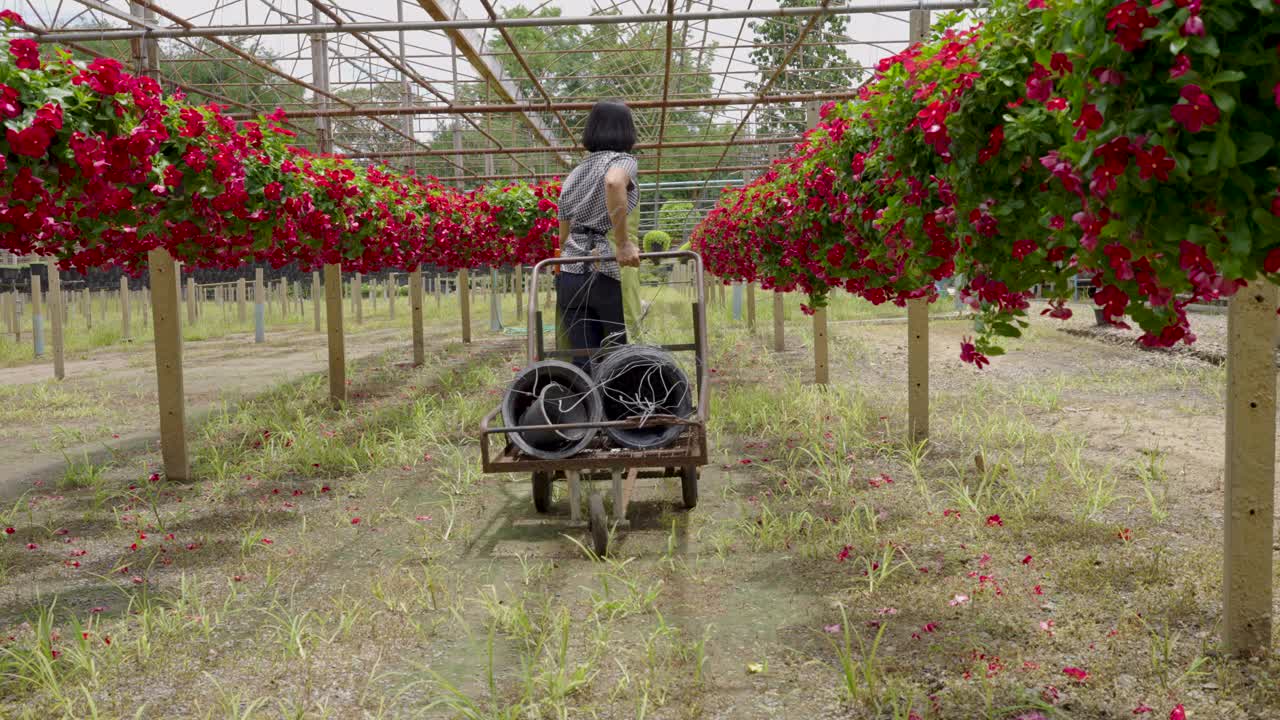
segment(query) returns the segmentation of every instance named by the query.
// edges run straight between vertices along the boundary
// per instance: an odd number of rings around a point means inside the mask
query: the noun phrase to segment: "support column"
[[[313,310],[314,328],[315,332],[321,332],[321,303],[320,298],[321,286],[320,273],[314,270],[311,275],[311,294]]]
[[[255,268],[254,299],[255,343],[261,344],[265,342],[266,289],[263,267]]]
[[[497,268],[491,268],[489,282],[490,312],[490,330],[493,332],[501,332],[502,328],[501,313],[501,295],[500,280]]]
[[[785,310],[783,294],[778,291],[774,291],[773,296],[773,331],[774,333],[773,344],[774,351],[781,352],[785,350],[784,314]]]
[[[238,307],[238,322],[244,324],[247,320],[247,311],[246,307],[247,301],[246,295],[247,293],[246,282],[244,278],[239,278],[236,282],[236,292]]]
[[[732,317],[735,322],[741,322],[743,319],[744,303],[745,299],[743,283],[739,282],[734,282],[732,289]]]
[[[66,317],[65,311],[67,302],[61,289],[60,274],[55,263],[51,261],[48,265],[49,283],[49,301],[48,306],[51,323],[54,375],[56,379],[61,380],[65,378],[64,352],[64,338],[63,334]]]
[[[815,310],[813,317],[813,326],[815,366],[815,382],[820,385],[825,385],[829,383],[829,355],[827,309],[823,307]]]
[[[928,362],[929,346],[928,312],[929,304],[927,298],[918,298],[907,301],[908,319],[908,415],[909,437],[912,442],[919,442],[928,438],[929,428],[929,366]]]
[[[746,297],[747,319],[748,329],[754,334],[756,327],[756,313],[755,290],[755,283],[753,282],[746,285]]]
[[[179,318],[179,295],[176,280],[176,263],[167,250],[157,249],[148,254],[154,327],[158,400],[162,452],[166,479],[176,481],[187,481],[190,475],[185,434],[185,403],[182,360],[182,339]]]
[[[187,321],[189,326],[195,326],[197,319],[197,310],[196,285],[194,277],[189,277],[187,281],[187,296],[186,303]]]
[[[346,400],[345,340],[343,322],[341,265],[331,264],[324,267],[324,285],[326,305],[330,398],[335,408],[339,408]]]
[[[122,339],[129,340],[132,338],[131,325],[131,301],[129,283],[127,276],[121,276],[120,281],[121,325],[122,333]]]
[[[398,288],[396,284],[396,273],[389,273],[387,278],[386,285],[388,304],[389,319],[395,320],[395,301],[398,294]]]
[[[363,282],[361,273],[356,273],[352,281],[352,290],[354,297],[356,320],[357,324],[362,324],[363,320]]]
[[[37,274],[33,272],[31,276],[32,304],[32,319],[33,335],[34,357],[41,358],[44,354],[44,333],[42,307],[42,278]]]
[[[523,267],[517,263],[515,268],[514,281],[515,303],[517,317],[516,322],[519,323],[519,314],[524,312],[523,293],[524,289],[523,276]]]
[[[1265,654],[1272,645],[1273,567],[1276,415],[1275,316],[1279,293],[1276,285],[1261,280],[1239,291],[1230,301],[1228,320],[1224,534],[1224,608],[1223,639],[1229,652],[1239,656]]]
[[[411,319],[413,339],[413,361],[415,366],[419,367],[425,364],[425,350],[423,320],[423,283],[421,270],[414,270],[410,275],[409,291],[411,306]]]
[[[458,292],[461,311],[462,335],[462,339],[463,343],[471,343],[471,337],[470,287],[468,270],[464,269],[458,272],[457,281]]]

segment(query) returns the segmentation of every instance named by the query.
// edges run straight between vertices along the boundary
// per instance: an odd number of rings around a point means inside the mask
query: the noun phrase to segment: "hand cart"
[[[694,298],[692,303],[693,343],[660,345],[672,353],[691,352],[694,358],[697,399],[692,417],[653,416],[643,419],[512,427],[493,427],[501,413],[501,404],[482,420],[480,440],[483,472],[488,473],[530,473],[535,511],[542,513],[550,512],[553,481],[564,478],[568,482],[571,525],[582,527],[580,504],[583,483],[611,480],[613,525],[619,528],[630,527],[626,515],[637,479],[680,478],[684,506],[690,510],[697,504],[700,467],[707,464],[706,425],[709,408],[706,325],[702,260],[696,252],[686,251],[641,253],[641,260],[687,260],[693,267]],[[526,431],[621,428],[681,425],[685,429],[673,443],[663,448],[642,450],[608,447],[605,432],[597,432],[595,440],[582,452],[568,459],[545,460],[523,453],[508,437],[499,451],[493,436]],[[538,272],[551,266],[583,261],[579,258],[551,258],[535,264],[528,293],[528,328],[538,329],[528,333],[527,357],[530,364],[547,358],[565,359],[591,354],[594,350],[548,350],[543,347],[542,313],[538,306]],[[588,522],[594,551],[599,557],[607,554],[610,523],[602,493],[592,488],[587,498]]]

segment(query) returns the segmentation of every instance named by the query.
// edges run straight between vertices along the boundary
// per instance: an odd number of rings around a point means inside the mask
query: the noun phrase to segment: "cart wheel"
[[[535,510],[539,513],[547,514],[550,510],[552,493],[552,474],[543,472],[534,472],[532,475],[532,493]]]
[[[593,548],[597,556],[603,557],[607,554],[608,538],[608,524],[602,495],[593,492],[588,499],[590,523],[590,527],[593,543]]]
[[[695,466],[686,466],[681,469],[681,481],[683,502],[686,509],[692,509],[696,507],[698,500],[698,491],[699,469]]]

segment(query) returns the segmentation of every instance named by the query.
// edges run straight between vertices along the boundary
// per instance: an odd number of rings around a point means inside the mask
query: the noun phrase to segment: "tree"
[[[811,93],[851,87],[858,82],[863,73],[838,42],[847,39],[847,18],[839,15],[828,15],[819,19],[779,76],[768,89],[769,94],[786,95]],[[809,21],[809,17],[770,17],[761,22],[753,22],[755,48],[749,56],[761,72],[760,79],[751,85],[758,92],[771,76],[782,66],[787,54],[799,39],[801,31]],[[762,106],[756,110],[760,134],[779,135],[794,135],[803,132],[807,126],[803,108],[799,104]],[[781,0],[780,8],[810,7],[818,5],[818,0]]]
[[[511,28],[509,33],[540,86],[553,99],[660,98],[665,66],[665,28],[659,24],[554,27],[538,26]],[[710,94],[714,86],[711,68],[712,53],[695,50],[675,50],[672,56],[671,96],[697,96]],[[710,111],[696,107],[668,109],[662,136],[668,141],[728,138],[735,124],[716,122]],[[543,100],[540,91],[502,37],[494,35],[486,49],[496,56],[510,80],[531,103]],[[484,117],[485,131],[505,145],[522,146],[541,144],[518,114]],[[486,148],[494,145],[477,130],[459,119],[438,132],[430,143],[434,149],[446,150],[453,147],[453,132],[456,127],[464,148]],[[663,181],[702,179],[706,174],[680,174],[679,169],[708,165],[707,153],[663,153]],[[647,108],[634,111],[641,142],[656,142],[662,122],[662,110]],[[551,154],[522,155],[519,160],[535,173],[568,172]],[[506,155],[494,154],[491,167],[495,174],[523,174],[531,172]],[[556,17],[562,14],[558,7],[541,7],[535,12],[519,5],[506,9],[505,17]],[[573,144],[578,138],[568,137],[554,113],[540,112],[539,116],[558,142]],[[460,103],[493,101],[485,86],[473,83],[459,93]],[[574,137],[581,132],[588,111],[560,111],[560,115]],[[484,154],[460,156],[469,174],[486,175]],[[454,174],[453,166],[442,158],[434,158],[426,169],[446,177]],[[653,167],[657,162],[657,150],[638,150],[642,166]],[[733,148],[723,164],[739,165],[739,150]],[[689,44],[677,37],[673,44],[682,48]],[[671,190],[670,195],[688,194]]]

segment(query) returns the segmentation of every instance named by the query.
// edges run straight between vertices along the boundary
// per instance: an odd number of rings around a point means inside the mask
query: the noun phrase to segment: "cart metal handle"
[[[580,257],[547,258],[536,263],[531,274],[528,303],[527,338],[527,358],[530,363],[537,361],[537,338],[534,327],[538,309],[537,290],[540,271],[546,267],[587,262],[591,263],[615,260],[614,256]],[[695,296],[701,317],[700,328],[695,328],[696,336],[697,352],[700,358],[706,358],[705,325],[704,270],[700,254],[692,251],[666,251],[660,252],[640,253],[640,260],[685,259],[692,261],[695,269]],[[541,333],[543,328],[537,327],[536,333]]]

